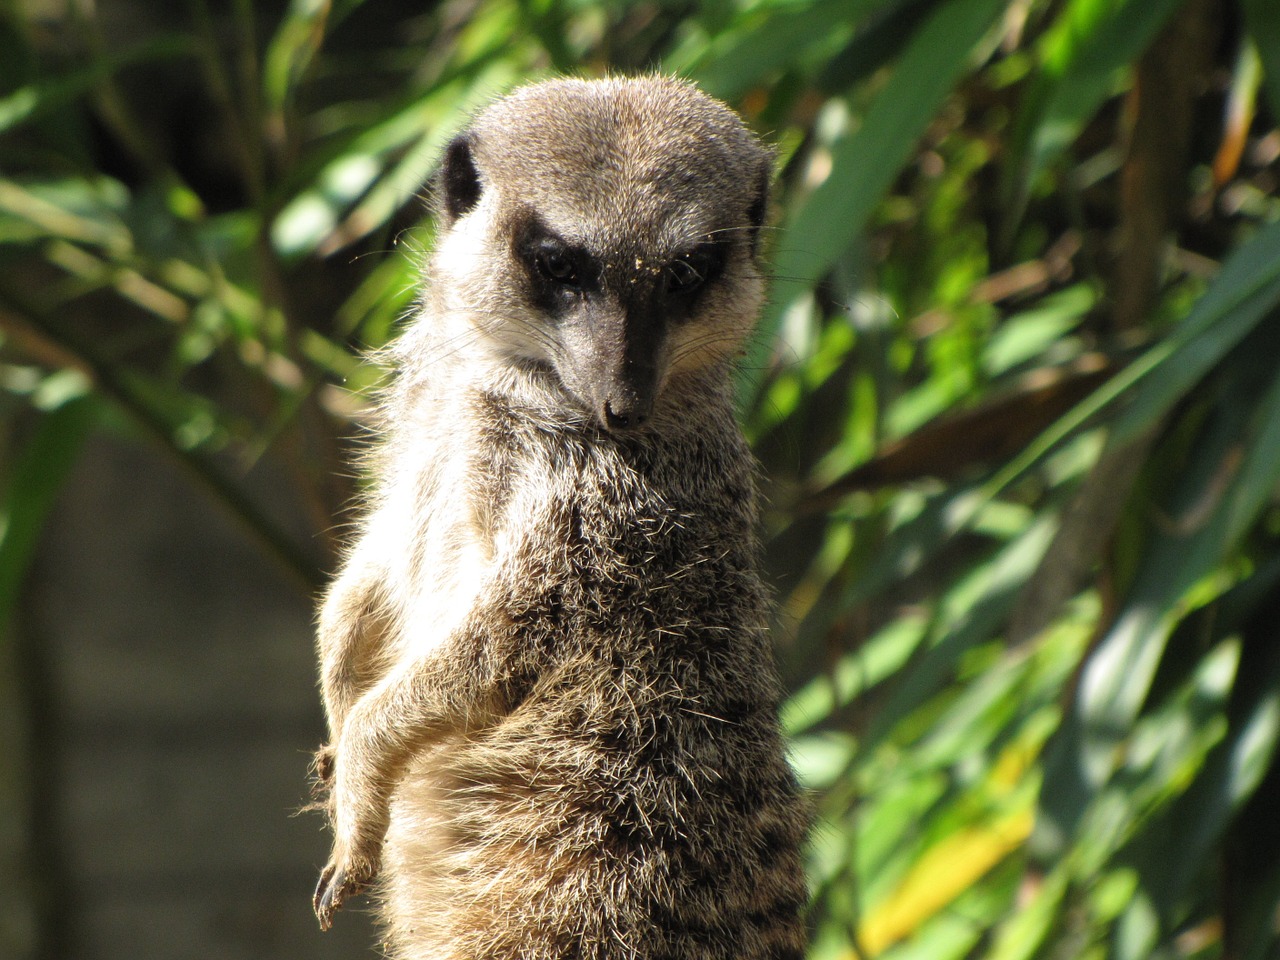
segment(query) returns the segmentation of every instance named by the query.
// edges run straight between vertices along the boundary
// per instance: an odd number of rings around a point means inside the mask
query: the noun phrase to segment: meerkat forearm
[[[455,660],[486,644],[471,621],[428,656],[400,664],[383,681],[360,697],[348,714],[336,746],[340,761],[340,783],[350,780],[352,787],[344,795],[374,801],[370,806],[385,806],[385,796],[403,773],[408,758],[444,735],[476,728],[494,720],[498,691],[487,671],[459,672]]]
[[[445,736],[489,723],[494,715],[495,687],[480,673],[459,673],[450,659],[485,645],[473,632],[474,624],[484,619],[477,617],[428,657],[404,663],[357,700],[346,715],[334,744],[330,806],[335,838],[335,852],[314,896],[323,927],[345,897],[372,879],[380,865],[382,843],[387,828],[390,797],[412,757]]]
[[[382,584],[388,575],[385,569],[370,565],[349,564],[347,569],[330,588],[321,609],[317,631],[317,642],[321,664],[321,692],[332,743],[339,738],[343,722],[355,702],[380,679],[379,659],[385,645],[388,625],[394,619],[382,595]]]

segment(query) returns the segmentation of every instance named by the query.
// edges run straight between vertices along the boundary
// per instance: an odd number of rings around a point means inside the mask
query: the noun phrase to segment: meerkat
[[[536,83],[491,104],[446,148],[439,177],[439,229],[418,312],[389,352],[394,376],[383,401],[370,498],[356,539],[320,610],[319,653],[330,740],[316,762],[335,843],[312,902],[323,929],[347,899],[374,882],[391,957],[421,960],[500,958],[608,960],[801,958],[804,947],[806,805],[788,764],[777,718],[780,689],[767,630],[768,602],[758,571],[754,463],[734,415],[732,371],[764,298],[758,249],[772,156],[731,110],[683,81],[648,77]]]

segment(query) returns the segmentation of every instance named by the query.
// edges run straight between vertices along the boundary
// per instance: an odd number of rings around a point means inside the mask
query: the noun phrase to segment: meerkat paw
[[[334,915],[342,906],[346,900],[361,893],[376,876],[378,866],[370,862],[335,856],[322,871],[314,893],[312,905],[323,932],[331,929]]]
[[[376,876],[379,870],[383,837],[386,831],[385,810],[376,803],[350,790],[351,785],[338,773],[333,779],[334,783],[326,804],[335,833],[334,847],[329,863],[322,872],[313,897],[313,906],[322,930],[331,929],[333,916],[346,900],[360,893]]]

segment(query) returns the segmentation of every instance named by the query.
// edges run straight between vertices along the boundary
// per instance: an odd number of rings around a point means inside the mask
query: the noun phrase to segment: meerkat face
[[[755,254],[766,202],[771,157],[728,108],[681,82],[660,78],[598,81],[555,81],[525,88],[491,106],[447,150],[440,177],[442,235],[433,264],[437,282],[450,290],[447,310],[467,313],[486,345],[507,361],[540,367],[553,376],[572,403],[609,430],[641,428],[665,397],[667,384],[682,373],[721,363],[739,351],[755,320],[764,290]]]

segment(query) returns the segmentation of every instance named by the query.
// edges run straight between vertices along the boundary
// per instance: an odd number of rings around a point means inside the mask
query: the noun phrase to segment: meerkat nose
[[[647,421],[650,411],[650,404],[637,401],[630,403],[610,399],[605,401],[603,408],[603,420],[606,427],[612,430],[624,431],[639,428]]]

